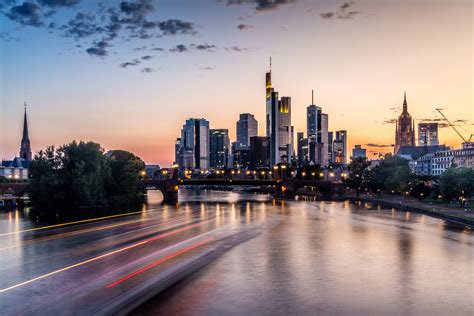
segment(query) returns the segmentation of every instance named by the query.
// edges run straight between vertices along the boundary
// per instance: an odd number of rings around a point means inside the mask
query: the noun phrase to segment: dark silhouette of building
[[[249,167],[252,169],[256,169],[262,167],[269,167],[269,159],[268,161],[270,146],[270,142],[268,137],[256,136],[250,138],[250,148]]]
[[[397,121],[396,125],[395,146],[394,151],[396,155],[401,146],[415,146],[415,132],[414,123],[411,116],[407,110],[406,91],[404,94],[403,110]]]

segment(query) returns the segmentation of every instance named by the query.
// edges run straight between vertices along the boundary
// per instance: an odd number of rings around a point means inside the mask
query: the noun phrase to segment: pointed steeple
[[[24,104],[24,115],[23,132],[20,149],[20,157],[28,162],[32,160],[32,155],[29,136],[28,125],[27,119],[26,102]]]
[[[29,140],[28,126],[27,119],[27,114],[26,109],[27,105],[25,101],[24,106],[24,115],[23,132],[22,141],[25,140]]]
[[[406,96],[406,92],[404,92],[404,96],[403,107],[403,112],[406,113],[407,111],[407,105]]]

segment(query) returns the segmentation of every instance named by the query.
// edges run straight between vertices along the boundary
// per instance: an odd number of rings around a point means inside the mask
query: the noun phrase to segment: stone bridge
[[[338,181],[320,180],[302,180],[285,177],[280,176],[281,172],[275,171],[272,180],[264,179],[235,179],[231,178],[211,179],[179,179],[176,171],[174,171],[169,179],[144,180],[140,181],[140,184],[143,189],[154,189],[159,190],[163,193],[165,203],[176,203],[178,200],[178,194],[179,186],[205,185],[214,186],[249,186],[272,187],[274,190],[274,197],[278,199],[294,199],[299,189],[306,187],[312,187],[322,194],[324,198],[329,199],[343,195],[344,191],[344,184]]]

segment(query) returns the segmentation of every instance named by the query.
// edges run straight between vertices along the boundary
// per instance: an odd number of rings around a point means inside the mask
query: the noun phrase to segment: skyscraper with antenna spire
[[[328,155],[329,147],[328,140],[328,115],[322,112],[322,108],[314,104],[314,90],[312,90],[311,100],[311,104],[307,108],[307,133],[309,152],[309,160],[314,163],[323,166],[328,166]]]
[[[281,162],[289,162],[293,156],[294,149],[293,146],[293,126],[291,126],[291,97],[282,97],[279,100],[278,92],[274,91],[272,84],[272,62],[270,56],[270,66],[269,70],[266,74],[266,136],[270,139],[269,161],[271,165],[274,165]]]

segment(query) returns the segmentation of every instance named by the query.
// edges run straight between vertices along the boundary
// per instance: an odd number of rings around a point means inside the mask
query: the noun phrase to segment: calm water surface
[[[241,219],[242,226],[256,223],[262,227],[257,236],[233,247],[199,272],[165,292],[138,310],[137,314],[148,313],[195,315],[220,314],[342,314],[350,315],[397,314],[429,314],[446,315],[474,313],[474,232],[462,227],[451,226],[440,220],[407,212],[339,202],[274,202],[262,196],[223,192],[206,192],[192,191],[180,195],[180,205],[195,211],[205,208],[216,208],[223,214]]]

